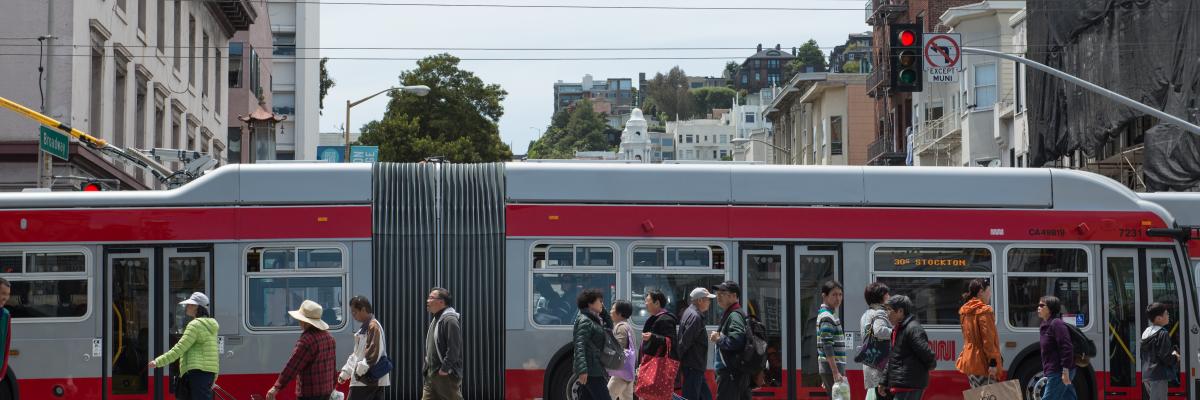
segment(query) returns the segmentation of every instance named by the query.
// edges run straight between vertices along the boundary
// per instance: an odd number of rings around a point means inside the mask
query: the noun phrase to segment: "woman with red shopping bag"
[[[660,290],[650,289],[645,295],[647,311],[653,315],[645,322],[645,331],[642,336],[643,342],[635,392],[638,398],[649,400],[669,400],[673,393],[675,380],[680,364],[672,348],[677,332],[678,318],[664,308],[667,302],[666,296]]]

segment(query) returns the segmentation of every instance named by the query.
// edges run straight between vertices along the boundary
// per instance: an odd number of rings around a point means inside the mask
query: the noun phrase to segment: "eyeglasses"
[[[426,298],[429,300],[441,300],[441,298],[437,296],[430,296]]]
[[[1048,307],[1045,304],[1041,303],[1040,303],[1036,306],[1039,308],[1043,308]]]

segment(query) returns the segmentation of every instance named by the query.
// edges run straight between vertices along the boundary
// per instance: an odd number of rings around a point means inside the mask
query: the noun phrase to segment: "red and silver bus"
[[[913,298],[939,360],[925,399],[959,399],[968,382],[953,367],[962,345],[957,313],[967,281],[991,277],[1005,368],[1027,385],[1039,376],[1037,298],[1050,293],[1064,300],[1064,317],[1081,328],[1101,350],[1076,385],[1084,399],[1135,399],[1141,397],[1137,339],[1147,323],[1141,312],[1153,300],[1173,305],[1171,332],[1185,358],[1176,395],[1195,398],[1200,328],[1197,318],[1195,272],[1189,266],[1185,197],[1171,205],[1152,195],[1139,195],[1101,176],[1076,171],[1033,169],[546,163],[501,164],[226,165],[178,189],[150,192],[36,193],[0,194],[0,276],[13,281],[13,295],[7,306],[14,316],[11,362],[23,396],[41,399],[171,399],[173,369],[145,370],[146,363],[175,342],[185,321],[177,302],[197,289],[210,293],[221,340],[221,373],[217,383],[240,399],[265,392],[289,354],[298,329],[285,313],[307,298],[323,304],[342,356],[349,353],[353,324],[345,307],[351,295],[370,295],[388,334],[388,351],[398,360],[390,397],[413,398],[418,392],[426,316],[422,302],[430,286],[448,286],[463,317],[466,352],[465,394],[467,398],[564,399],[570,379],[571,332],[575,295],[584,288],[602,288],[606,302],[627,298],[635,304],[635,327],[645,321],[642,297],[647,289],[663,289],[672,310],[678,312],[689,289],[731,279],[743,284],[743,303],[768,326],[769,365],[756,396],[784,399],[824,398],[816,368],[815,319],[821,283],[836,278],[847,288],[842,314],[848,332],[856,332],[865,305],[860,292],[872,280]],[[855,397],[862,397],[861,367],[851,362],[849,374]],[[720,312],[715,306],[706,317],[713,330]]]

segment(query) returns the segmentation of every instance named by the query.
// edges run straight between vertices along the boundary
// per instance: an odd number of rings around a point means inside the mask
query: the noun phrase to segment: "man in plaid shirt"
[[[290,358],[274,385],[267,393],[267,400],[274,400],[278,392],[293,379],[297,378],[297,400],[328,400],[335,389],[338,371],[335,358],[336,344],[334,338],[327,331],[329,327],[321,318],[324,309],[318,304],[310,300],[304,300],[299,309],[288,313],[299,322],[303,332],[298,340]]]

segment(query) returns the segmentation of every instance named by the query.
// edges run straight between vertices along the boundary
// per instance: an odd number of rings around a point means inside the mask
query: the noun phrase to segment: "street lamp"
[[[352,102],[347,99],[346,106],[346,122],[344,127],[345,133],[345,152],[344,159],[347,164],[350,160],[350,111],[352,107],[360,104],[372,98],[384,93],[395,90],[420,96],[426,96],[431,90],[427,85],[411,85],[413,86],[392,87],[388,88],[357,101]]]
[[[782,148],[775,145],[771,143],[757,139],[745,138],[734,138],[730,140],[731,144],[739,145],[753,141],[761,143],[771,147],[786,154],[790,163],[792,158],[791,153],[789,149]]]

